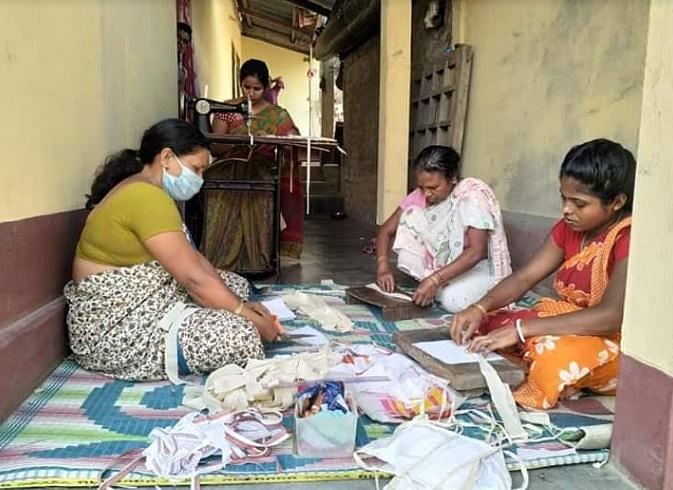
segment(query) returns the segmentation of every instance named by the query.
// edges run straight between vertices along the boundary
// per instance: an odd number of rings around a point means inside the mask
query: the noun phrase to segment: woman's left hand
[[[422,281],[416,289],[412,297],[413,302],[420,306],[426,306],[431,305],[437,292],[438,287],[436,283],[429,277]]]
[[[503,349],[517,345],[519,338],[515,326],[511,324],[492,331],[486,335],[475,336],[468,345],[467,349],[471,352],[490,352]]]

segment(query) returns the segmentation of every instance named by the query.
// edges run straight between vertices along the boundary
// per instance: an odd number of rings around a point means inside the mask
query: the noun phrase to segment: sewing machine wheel
[[[210,104],[207,100],[203,99],[200,99],[196,102],[195,109],[199,114],[205,115],[209,114],[210,110]]]

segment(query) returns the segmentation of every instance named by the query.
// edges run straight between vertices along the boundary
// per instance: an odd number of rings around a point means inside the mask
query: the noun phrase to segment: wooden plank
[[[455,52],[457,57],[456,66],[455,89],[452,99],[450,120],[452,121],[451,130],[450,145],[461,155],[464,135],[465,123],[471,76],[472,54],[472,48],[467,45],[461,45],[456,48]]]
[[[381,309],[384,320],[391,321],[399,321],[428,316],[431,310],[431,307],[422,307],[417,305],[412,302],[388,297],[368,287],[364,286],[362,287],[353,287],[346,289],[346,302],[350,304],[362,303],[371,305]]]
[[[481,373],[477,362],[461,364],[447,364],[436,359],[414,345],[415,343],[450,339],[450,330],[448,326],[439,328],[394,332],[393,340],[403,353],[410,357],[431,373],[448,380],[451,386],[460,391],[470,391],[486,388],[486,383]],[[511,386],[516,386],[523,382],[525,376],[523,368],[507,359],[491,362],[503,382]]]

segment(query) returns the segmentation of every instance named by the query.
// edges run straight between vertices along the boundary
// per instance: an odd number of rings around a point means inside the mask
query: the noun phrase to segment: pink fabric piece
[[[405,210],[411,206],[417,206],[421,208],[425,208],[426,204],[426,200],[421,190],[418,188],[409,194],[400,202],[399,207],[403,210]]]

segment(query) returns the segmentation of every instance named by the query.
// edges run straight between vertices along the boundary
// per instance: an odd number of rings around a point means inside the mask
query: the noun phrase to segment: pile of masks
[[[432,418],[437,419],[449,416],[465,401],[465,397],[449,387],[447,381],[429,373],[407,357],[373,345],[353,345],[351,346],[339,346],[336,351],[341,355],[341,362],[329,370],[328,377],[338,379],[352,378],[356,382],[349,384],[349,388],[360,409],[373,420],[385,423],[399,423],[413,418],[420,414],[426,414]],[[384,379],[388,377],[388,381],[367,381],[367,379]]]
[[[202,396],[203,405],[213,413],[223,410],[229,412],[242,410],[251,406],[271,408],[283,410],[293,406],[296,388],[293,384],[300,380],[308,381],[324,379],[330,369],[339,362],[340,357],[325,347],[317,352],[306,352],[260,360],[250,359],[244,368],[234,364],[227,365],[215,371],[208,376]],[[200,409],[202,407],[190,405]]]
[[[389,490],[415,489],[420,490],[452,490],[457,489],[510,490],[512,485],[511,477],[505,463],[503,450],[496,446],[491,446],[481,441],[460,435],[424,418],[420,418],[400,425],[391,437],[375,440],[354,452],[354,458],[361,467],[370,471],[379,472],[396,475],[384,489]],[[525,469],[522,465],[523,483],[520,489],[526,489],[528,481]]]
[[[219,471],[229,464],[240,464],[268,456],[272,448],[279,445],[290,437],[282,423],[283,417],[280,412],[249,409],[240,412],[210,416],[203,416],[196,412],[188,413],[172,427],[153,429],[149,435],[150,445],[116,474],[100,484],[99,490],[111,489],[133,470],[144,462],[145,466],[154,474],[174,482],[180,482],[187,478],[191,479],[191,490],[200,488],[200,475]]]

